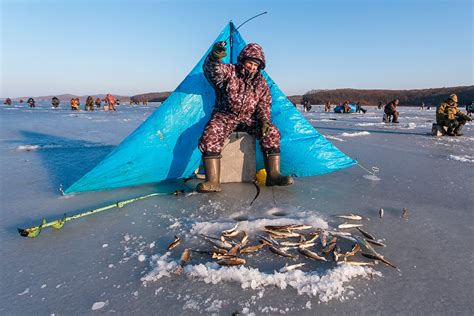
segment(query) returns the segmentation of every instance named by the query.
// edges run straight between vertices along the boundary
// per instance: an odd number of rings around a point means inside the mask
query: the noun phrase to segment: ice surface
[[[150,186],[62,197],[60,187],[67,187],[96,165],[126,136],[148,117],[157,105],[152,103],[147,107],[120,106],[117,112],[70,112],[65,104],[58,110],[52,110],[49,104],[38,102],[38,107],[31,110],[24,105],[0,106],[0,208],[2,223],[0,227],[0,256],[2,260],[0,296],[0,315],[34,314],[90,314],[95,303],[102,303],[98,313],[182,315],[197,314],[278,314],[301,315],[327,314],[474,314],[472,295],[474,288],[472,274],[473,194],[474,133],[471,122],[465,126],[462,137],[431,137],[431,125],[435,119],[435,111],[420,111],[416,108],[400,108],[400,125],[382,123],[382,111],[369,106],[367,114],[346,114],[324,113],[321,106],[314,106],[312,112],[303,113],[319,131],[339,148],[367,168],[378,166],[377,179],[361,168],[354,167],[318,177],[298,178],[293,186],[281,188],[262,188],[259,198],[250,206],[256,192],[253,184],[225,184],[221,193],[208,195],[195,194],[156,197],[66,223],[61,230],[46,229],[35,239],[20,238],[15,228],[39,224],[43,216],[48,220],[96,208],[125,199],[150,193],[164,186]],[[372,268],[338,266],[310,261],[301,269],[283,274],[278,272],[288,261],[268,251],[248,256],[248,266],[226,269],[209,263],[209,258],[193,255],[182,276],[172,274],[185,244],[195,247],[203,245],[203,240],[194,236],[201,232],[212,235],[236,225],[255,233],[262,225],[310,222],[315,226],[331,228],[341,223],[333,214],[357,213],[372,220],[364,222],[364,228],[388,245],[379,251],[399,267],[397,271],[380,264]],[[168,254],[166,248],[176,234],[183,239],[183,244]],[[411,211],[407,221],[400,217],[405,206]],[[378,208],[384,208],[385,214],[381,220],[378,216]]]

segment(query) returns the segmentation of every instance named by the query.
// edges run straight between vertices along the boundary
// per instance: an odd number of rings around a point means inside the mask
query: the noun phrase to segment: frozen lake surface
[[[429,135],[435,114],[434,109],[421,111],[417,108],[400,108],[400,125],[382,124],[382,111],[370,107],[366,115],[324,113],[320,105],[304,115],[316,128],[346,154],[358,160],[365,169],[379,171],[373,175],[356,166],[318,177],[298,178],[293,186],[281,188],[263,188],[259,198],[250,206],[256,190],[252,184],[226,184],[222,193],[207,195],[194,194],[155,197],[67,223],[59,230],[46,229],[36,240],[20,237],[15,228],[39,224],[41,218],[52,219],[102,206],[156,191],[155,185],[63,197],[60,190],[70,185],[93,167],[153,112],[157,104],[137,107],[119,106],[117,112],[72,112],[67,109],[54,109],[40,102],[34,110],[24,105],[0,106],[1,211],[0,240],[1,269],[0,314],[35,314],[46,315],[111,313],[175,315],[202,314],[296,314],[300,315],[358,313],[397,314],[473,314],[474,270],[473,219],[474,133],[471,123],[463,129],[465,136],[436,138]],[[290,260],[277,256],[266,249],[246,257],[248,263],[242,267],[220,267],[204,256],[193,254],[182,275],[173,274],[184,246],[204,249],[205,242],[196,236],[200,233],[215,235],[239,222],[239,227],[249,232],[251,242],[255,243],[255,234],[265,225],[305,223],[325,229],[333,229],[344,222],[333,215],[355,213],[371,219],[363,221],[364,227],[388,245],[379,251],[399,268],[393,269],[381,264],[371,267],[356,267],[311,261],[301,258]],[[281,267],[300,262],[307,263],[301,270],[279,273]],[[184,240],[183,245],[168,253],[166,248],[177,234]],[[409,211],[407,220],[401,217],[403,207]],[[379,208],[386,210],[383,219],[378,216]],[[159,187],[172,191],[178,187]]]

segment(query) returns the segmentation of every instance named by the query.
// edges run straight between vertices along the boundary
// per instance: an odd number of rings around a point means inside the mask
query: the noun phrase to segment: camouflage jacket
[[[250,74],[243,66],[244,59],[248,57],[256,58],[262,61],[262,69],[265,64],[265,60],[262,48],[257,44],[248,44],[241,52],[238,57],[238,62],[236,65],[230,64],[222,64],[220,59],[216,58],[212,52],[207,56],[203,66],[204,74],[215,90],[216,100],[214,111],[226,113],[231,115],[240,122],[251,125],[256,118],[259,122],[266,121],[270,121],[270,109],[272,100],[268,86],[260,71]]]
[[[459,117],[464,119],[467,115],[460,111],[457,106],[450,106],[448,102],[444,101],[439,104],[436,110],[436,120],[438,124],[439,124],[446,120],[450,120],[450,121],[454,120]]]
[[[384,109],[384,113],[388,115],[393,115],[396,111],[396,106],[394,102],[391,102],[386,105],[385,105]]]

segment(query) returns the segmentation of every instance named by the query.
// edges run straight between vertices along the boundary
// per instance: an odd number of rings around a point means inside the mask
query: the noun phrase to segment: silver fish
[[[216,262],[220,265],[227,266],[244,265],[246,262],[246,260],[242,258],[234,257],[232,258],[224,258]]]
[[[286,252],[287,249],[288,251],[288,248],[279,248],[272,246],[269,247],[272,252],[281,256],[291,258],[295,258],[294,256]]]
[[[382,208],[379,209],[379,214],[380,218],[382,218],[384,214],[384,209]]]
[[[242,231],[243,232],[243,236],[240,242],[241,247],[245,247],[247,245],[249,238],[248,234],[246,233],[248,232]]]
[[[239,224],[238,222],[234,227],[228,230],[221,231],[223,232],[220,234],[226,237],[231,237],[227,235],[232,234],[236,231],[236,230]]]
[[[356,220],[358,221],[363,219],[363,217],[359,215],[355,214],[351,214],[347,215],[336,215],[336,217],[341,218],[342,218],[350,220]]]
[[[249,246],[241,249],[240,252],[241,254],[252,253],[257,251],[268,245],[268,243],[266,242],[264,242],[254,246]]]
[[[327,259],[321,256],[320,256],[316,253],[304,248],[298,248],[298,251],[303,255],[308,257],[312,259],[323,261],[327,261]]]
[[[279,231],[274,231],[266,229],[265,228],[265,232],[266,232],[272,237],[278,239],[284,239],[292,237],[299,237],[300,235],[296,233],[291,232]]]
[[[218,248],[223,248],[229,250],[233,247],[233,245],[226,241],[223,241],[218,238],[213,237],[204,235],[205,234],[200,234],[200,236],[206,240],[211,243]]]
[[[336,246],[337,241],[337,237],[334,237],[329,243],[323,250],[324,253],[327,254],[331,253],[334,249]]]
[[[344,223],[337,226],[339,227],[337,228],[342,229],[347,229],[352,228],[361,227],[364,225],[362,224],[354,224],[348,223]]]
[[[186,248],[183,252],[181,256],[179,265],[176,269],[175,273],[179,275],[183,272],[183,269],[185,265],[189,262],[190,258],[190,252],[188,248]]]
[[[175,238],[173,242],[167,247],[168,252],[169,251],[173,249],[179,245],[180,243],[180,238],[177,236],[175,236]]]
[[[365,239],[365,241],[377,246],[384,247],[386,247],[386,245],[381,242],[374,240],[369,239]]]
[[[240,244],[238,244],[236,245],[230,249],[227,253],[227,255],[234,256],[236,256],[239,251],[240,247]]]
[[[404,207],[402,213],[402,218],[407,219],[408,219],[408,209]]]
[[[379,254],[376,254],[362,253],[362,257],[363,256],[370,259],[378,260],[390,266],[391,267],[396,269],[397,267],[384,258],[385,257]]]
[[[304,266],[307,263],[300,263],[292,265],[289,266],[287,265],[279,270],[279,272],[283,273],[298,269]]]
[[[369,233],[365,231],[358,227],[357,228],[362,234],[363,235],[367,238],[373,240],[375,240],[375,237]]]
[[[326,231],[322,231],[320,235],[319,236],[320,243],[323,248],[326,247],[327,243],[328,234],[330,234]]]
[[[219,260],[224,259],[234,258],[236,257],[235,255],[221,254],[213,253],[212,258],[215,259]]]
[[[355,266],[373,266],[376,264],[373,262],[367,262],[349,261],[341,261],[336,264],[347,264]]]

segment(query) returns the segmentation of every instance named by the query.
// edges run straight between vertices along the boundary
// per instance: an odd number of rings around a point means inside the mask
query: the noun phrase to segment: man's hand
[[[212,53],[216,59],[220,59],[219,60],[227,56],[226,49],[225,45],[227,44],[224,42],[217,42],[213,45],[212,52]]]

